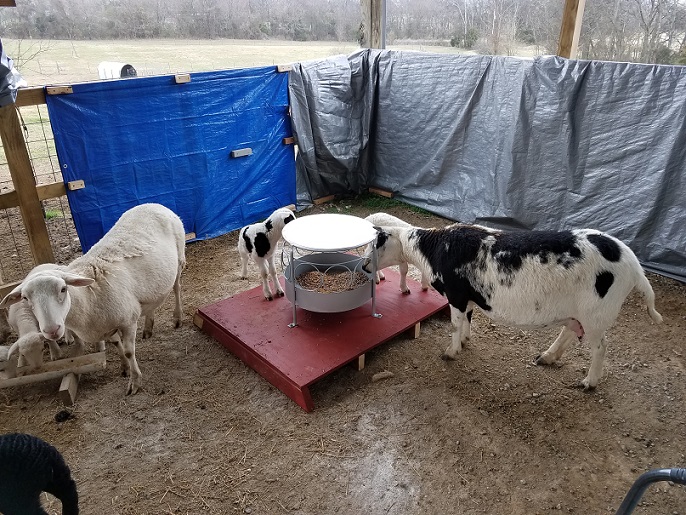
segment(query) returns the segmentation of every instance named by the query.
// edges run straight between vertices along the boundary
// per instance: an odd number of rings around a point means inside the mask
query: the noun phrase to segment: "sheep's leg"
[[[181,294],[181,276],[182,268],[180,265],[175,281],[173,289],[175,296],[174,323],[174,327],[177,328],[181,327],[183,315],[183,308]]]
[[[268,280],[269,274],[268,265],[265,259],[259,259],[258,264],[257,262],[260,275],[262,281],[263,293],[264,298],[269,301],[273,301],[273,297],[269,285]]]
[[[471,338],[471,323],[473,312],[473,304],[469,303],[467,307],[466,315],[463,320],[462,324],[461,343],[464,346]]]
[[[51,360],[56,360],[62,358],[63,354],[61,349],[55,340],[47,340],[48,346],[49,346],[50,356]]]
[[[130,375],[126,395],[133,395],[139,391],[142,381],[142,375],[135,356],[135,339],[137,327],[137,322],[121,328],[121,345],[124,357],[128,365],[130,371]]]
[[[248,270],[249,254],[245,253],[242,249],[239,249],[239,252],[241,264],[241,273],[240,278],[243,279],[247,279],[248,277]]]
[[[428,278],[424,273],[422,273],[421,280],[422,289],[423,291],[427,291],[429,289],[430,283],[429,279]]]
[[[72,357],[84,355],[85,353],[85,348],[83,340],[74,333],[70,333],[72,334],[72,340],[74,344],[74,349],[71,353]]]
[[[561,358],[570,345],[578,341],[576,334],[566,326],[564,326],[556,339],[546,351],[536,357],[534,361],[536,365],[549,365],[554,363]]]
[[[591,363],[587,376],[580,382],[579,386],[586,390],[594,390],[602,374],[602,369],[606,351],[606,343],[604,331],[594,330],[589,330],[585,327],[585,334],[583,340],[588,343],[591,350]]]
[[[112,342],[115,346],[117,350],[120,357],[121,363],[121,375],[124,377],[128,376],[130,368],[128,359],[126,357],[125,353],[119,333],[115,333],[112,337]]]
[[[385,276],[381,270],[377,270],[376,275],[376,284],[379,284],[381,280],[385,280]]]
[[[268,259],[269,273],[275,288],[275,295],[281,297],[285,295],[285,294],[279,282],[277,273],[275,265],[275,256],[274,254]]]
[[[153,333],[154,323],[154,311],[145,316],[145,321],[144,330],[142,336],[143,340],[151,337]]]
[[[456,359],[457,354],[462,350],[462,337],[466,316],[466,311],[460,311],[452,305],[450,306],[452,333],[452,338],[451,345],[446,350],[443,355],[443,359]]]
[[[412,292],[407,285],[406,279],[409,269],[407,262],[399,264],[400,278],[400,289],[403,294],[409,294]]]

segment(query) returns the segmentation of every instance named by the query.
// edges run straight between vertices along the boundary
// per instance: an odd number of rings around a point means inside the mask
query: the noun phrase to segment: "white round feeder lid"
[[[284,240],[293,246],[301,249],[320,252],[346,250],[366,245],[375,239],[377,234],[372,223],[362,218],[350,215],[332,214],[319,214],[298,218],[284,226],[282,234]]]

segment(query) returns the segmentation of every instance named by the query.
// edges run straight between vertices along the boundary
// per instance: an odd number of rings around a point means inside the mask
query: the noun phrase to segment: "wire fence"
[[[42,105],[19,107],[20,121],[29,156],[32,166],[36,185],[48,184],[63,181],[46,105]],[[0,209],[0,271],[3,283],[21,280],[35,264],[19,207]],[[82,253],[66,196],[41,201],[48,232],[56,263],[66,264]],[[0,193],[9,193],[14,189],[4,148],[0,155]]]

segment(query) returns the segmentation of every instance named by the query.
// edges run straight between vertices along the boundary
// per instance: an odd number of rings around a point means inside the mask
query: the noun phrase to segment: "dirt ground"
[[[58,423],[55,416],[64,408],[56,397],[59,380],[0,390],[0,432],[22,431],[38,435],[61,450],[77,481],[83,514],[222,514],[226,513],[371,514],[445,513],[476,514],[614,513],[635,478],[648,469],[686,465],[685,366],[686,286],[672,280],[650,274],[664,325],[652,324],[638,296],[631,294],[611,332],[603,377],[594,394],[571,388],[586,373],[590,352],[582,344],[569,350],[556,367],[536,367],[531,360],[555,338],[557,330],[527,331],[492,325],[484,316],[475,313],[471,343],[453,363],[439,359],[450,338],[448,318],[439,315],[423,323],[420,338],[398,337],[367,355],[365,370],[346,366],[311,387],[315,410],[309,414],[191,323],[196,309],[258,285],[254,264],[249,281],[239,280],[235,233],[186,246],[188,263],[183,280],[186,319],[180,330],[171,328],[171,298],[160,310],[153,339],[137,341],[137,356],[143,375],[143,389],[136,396],[124,397],[127,380],[119,375],[119,360],[114,349],[108,349],[107,370],[82,376],[76,405],[68,409],[72,418]],[[648,490],[635,514],[686,514],[686,489],[661,482]],[[376,210],[356,201],[342,200],[299,213],[338,212],[363,216]],[[385,210],[421,227],[448,223],[402,206]],[[46,495],[45,504],[51,513],[60,513],[58,502]],[[374,383],[372,376],[383,370],[394,376]],[[412,295],[421,295],[416,283]]]

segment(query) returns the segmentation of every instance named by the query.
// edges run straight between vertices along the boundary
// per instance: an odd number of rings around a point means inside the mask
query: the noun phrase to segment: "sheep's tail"
[[[636,287],[643,295],[647,304],[648,314],[654,322],[660,324],[663,320],[663,318],[659,312],[655,309],[655,295],[652,286],[641,269],[638,269]]]

